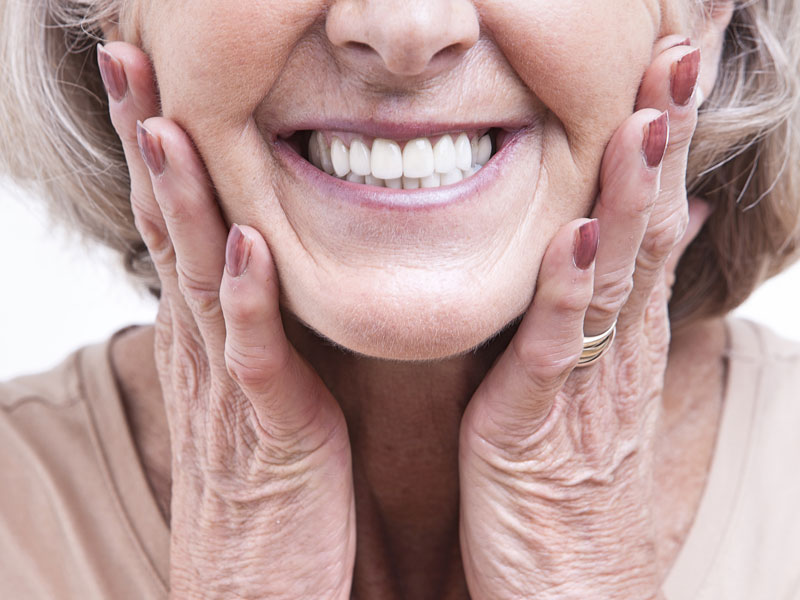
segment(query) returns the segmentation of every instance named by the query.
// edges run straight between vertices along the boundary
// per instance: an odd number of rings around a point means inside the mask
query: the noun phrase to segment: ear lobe
[[[735,8],[735,2],[731,0],[704,0],[703,16],[695,37],[696,43],[701,49],[701,60],[700,75],[698,85],[703,98],[709,97],[715,84],[721,58],[726,31],[731,21]]]

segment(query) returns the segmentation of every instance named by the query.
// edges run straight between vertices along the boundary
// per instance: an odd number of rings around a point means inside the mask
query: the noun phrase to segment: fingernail
[[[240,277],[245,271],[248,265],[250,256],[250,245],[239,227],[234,223],[230,230],[226,246],[226,267],[232,277]]]
[[[164,172],[165,157],[160,140],[149,131],[145,127],[140,121],[137,121],[137,139],[139,146],[141,155],[148,168],[154,175],[159,176]]]
[[[645,161],[648,167],[655,168],[660,165],[664,157],[669,135],[669,122],[668,113],[665,111],[658,117],[644,127],[643,145],[642,148]]]
[[[121,101],[126,95],[128,90],[127,80],[124,69],[121,63],[106,50],[102,44],[97,44],[97,50],[98,64],[102,80],[109,96],[117,102]]]
[[[699,73],[700,61],[700,49],[698,48],[683,57],[671,66],[671,94],[674,104],[681,106],[685,106],[690,101],[696,85]]]
[[[599,242],[599,225],[597,219],[594,219],[582,225],[577,230],[573,256],[575,265],[578,269],[587,270],[593,263],[595,259]]]

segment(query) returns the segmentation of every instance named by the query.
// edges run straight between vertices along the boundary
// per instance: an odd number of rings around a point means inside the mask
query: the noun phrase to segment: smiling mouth
[[[506,144],[510,131],[498,128],[453,132],[401,141],[382,138],[374,138],[350,132],[313,130],[297,131],[284,139],[293,150],[320,171],[344,181],[374,187],[409,190],[437,188],[458,183],[475,175]]]

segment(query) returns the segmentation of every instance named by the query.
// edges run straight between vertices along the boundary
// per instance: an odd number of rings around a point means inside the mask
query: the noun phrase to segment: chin
[[[531,296],[516,290],[516,302],[509,302],[510,295],[506,293],[487,294],[482,288],[464,294],[407,293],[388,295],[349,295],[358,300],[347,302],[348,298],[329,298],[313,304],[317,309],[306,315],[302,308],[291,310],[298,319],[320,336],[339,347],[360,355],[378,359],[402,361],[434,361],[465,354],[475,349],[494,337],[522,314],[530,301]]]

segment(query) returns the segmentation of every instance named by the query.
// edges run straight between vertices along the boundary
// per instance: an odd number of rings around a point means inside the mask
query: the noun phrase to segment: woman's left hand
[[[685,182],[688,148],[697,120],[697,94],[692,95],[699,66],[699,52],[674,36],[659,41],[641,86],[635,113],[617,129],[604,155],[594,221],[583,219],[565,225],[551,241],[542,263],[535,296],[513,340],[482,383],[466,409],[460,431],[461,545],[465,572],[472,600],[520,598],[592,599],[658,599],[661,585],[656,553],[656,534],[652,512],[654,445],[670,337],[668,314],[670,255],[679,253],[702,225],[702,214],[690,224]],[[598,335],[617,320],[617,337],[608,353],[596,364],[575,369],[586,335]]]

